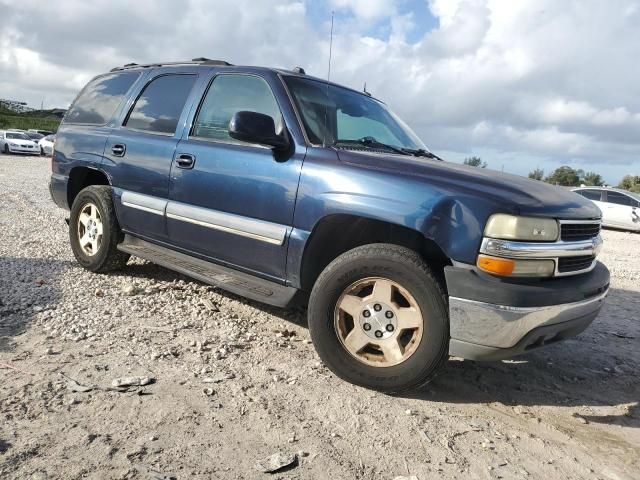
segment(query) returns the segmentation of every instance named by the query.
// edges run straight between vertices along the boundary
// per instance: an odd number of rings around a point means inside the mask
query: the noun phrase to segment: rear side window
[[[125,98],[126,94],[140,74],[136,72],[125,72],[105,75],[92,80],[82,91],[74,102],[64,119],[64,123],[98,125],[104,125],[112,118],[118,107]]]
[[[196,79],[196,75],[164,75],[154,79],[146,86],[136,102],[124,125],[129,128],[156,133],[169,134],[174,134],[181,114],[189,94]]]
[[[607,202],[620,205],[630,206],[635,205],[634,200],[630,197],[626,195],[616,192],[607,192]]]
[[[581,190],[576,193],[578,193],[588,199],[595,201],[600,201],[601,199],[601,191],[597,190]]]
[[[228,125],[233,115],[240,111],[251,111],[271,116],[274,120],[277,133],[282,129],[283,121],[277,102],[268,84],[261,78],[255,76],[245,75],[224,74],[215,77],[206,94],[193,127],[192,136],[234,143],[238,143],[238,140],[232,139],[228,133]]]

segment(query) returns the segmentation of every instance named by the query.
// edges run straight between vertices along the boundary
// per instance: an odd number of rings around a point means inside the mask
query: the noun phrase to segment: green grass
[[[0,106],[0,129],[9,129],[13,128],[26,130],[31,129],[38,129],[56,131],[60,123],[60,119],[54,116],[37,116],[22,114],[18,114]]]

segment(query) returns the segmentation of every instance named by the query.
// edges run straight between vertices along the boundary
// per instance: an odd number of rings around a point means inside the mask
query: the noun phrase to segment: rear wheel
[[[314,286],[309,303],[309,328],[316,350],[327,366],[338,376],[355,384],[391,393],[417,388],[431,380],[448,356],[449,329],[446,297],[439,283],[420,256],[415,252],[404,247],[386,244],[373,244],[356,248],[335,259],[322,273]]]
[[[76,260],[86,269],[96,272],[105,272],[125,267],[130,255],[118,250],[116,245],[123,240],[123,235],[119,227],[112,202],[111,187],[99,185],[100,186],[90,186],[82,190],[75,199],[72,206],[69,224],[70,243]]]

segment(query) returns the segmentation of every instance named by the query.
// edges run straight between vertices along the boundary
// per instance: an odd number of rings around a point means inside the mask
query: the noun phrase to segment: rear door
[[[174,69],[153,71],[140,91],[130,101],[123,113],[120,126],[114,129],[106,143],[104,168],[111,177],[119,221],[123,230],[149,239],[166,240],[167,236],[164,213],[168,197],[169,174],[174,153],[179,140],[177,132],[186,119],[192,100],[191,95],[199,77],[194,70],[180,71]]]
[[[634,213],[638,203],[633,198],[620,192],[610,191],[606,191],[606,208],[612,224],[622,228],[635,229],[638,225],[634,220]]]
[[[293,143],[289,154],[276,156],[271,148],[242,142],[229,137],[228,125],[233,114],[239,111],[253,111],[272,116],[278,129],[288,130],[282,111],[286,100],[280,95],[274,94],[274,89],[283,88],[278,79],[253,74],[224,72],[214,77],[207,86],[191,128],[186,130],[177,150],[171,171],[170,190],[170,201],[167,207],[167,223],[170,240],[174,245],[222,263],[275,279],[282,279],[285,275],[287,238],[291,228],[301,166],[307,146]]]

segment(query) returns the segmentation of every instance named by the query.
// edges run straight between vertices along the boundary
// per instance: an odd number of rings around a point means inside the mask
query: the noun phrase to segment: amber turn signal
[[[503,258],[493,257],[485,255],[479,255],[477,261],[477,266],[482,270],[489,273],[504,276],[509,276],[512,274],[516,264],[514,260]]]

